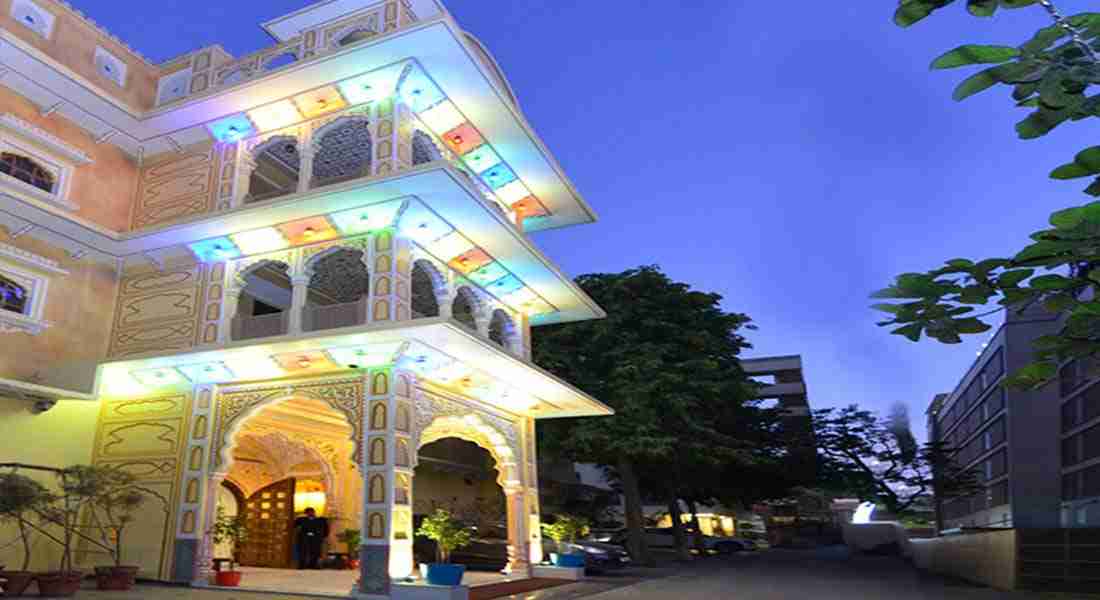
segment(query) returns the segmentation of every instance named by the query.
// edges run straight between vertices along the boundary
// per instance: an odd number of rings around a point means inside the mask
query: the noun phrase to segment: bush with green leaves
[[[589,527],[587,519],[578,516],[564,514],[560,515],[555,515],[555,519],[553,523],[543,523],[541,526],[543,533],[559,544],[565,543],[570,544],[575,543],[577,539],[587,535]]]
[[[451,551],[469,545],[473,539],[470,529],[457,519],[447,510],[439,508],[425,518],[417,531],[417,535],[423,536],[436,542],[438,561],[444,563],[450,562]]]
[[[214,521],[209,531],[212,542],[216,545],[229,544],[231,549],[231,555],[239,548],[240,544],[247,540],[248,532],[243,516],[226,514],[222,506],[218,506]],[[234,570],[234,561],[230,560],[230,570]]]
[[[0,522],[14,522],[18,529],[23,550],[22,571],[28,570],[31,557],[31,535],[33,524],[38,518],[38,512],[54,501],[54,497],[44,485],[29,477],[14,472],[0,474]]]
[[[359,548],[361,541],[361,530],[348,528],[342,531],[335,537],[338,541],[345,544],[348,553],[351,558],[358,557]]]
[[[959,257],[927,272],[901,273],[891,285],[873,296],[890,301],[873,305],[890,316],[877,324],[916,342],[924,335],[944,343],[960,343],[962,335],[982,333],[992,328],[986,318],[1005,309],[1020,311],[1036,306],[1068,315],[1064,331],[1037,340],[1035,361],[1011,375],[1008,383],[1023,388],[1036,388],[1053,378],[1061,361],[1100,354],[1100,242],[1100,202],[1053,212],[1049,220],[1051,227],[1031,234],[1031,242],[1011,256],[973,260]],[[1011,89],[1011,101],[1030,112],[1015,127],[1020,139],[1036,139],[1069,122],[1088,122],[1100,116],[1100,94],[1089,94],[1100,81],[1100,12],[1064,16],[1052,0],[967,0],[966,8],[974,16],[989,17],[999,9],[1030,9],[1028,14],[1054,23],[1038,30],[1029,40],[1017,45],[962,45],[933,60],[932,69],[946,69],[979,65],[986,67],[959,83],[953,95],[958,101],[1001,84]],[[1084,192],[1100,197],[1100,145],[1081,150],[1073,160],[1052,170],[1052,179],[1093,178]],[[900,0],[894,21],[905,28],[950,5],[955,0]]]

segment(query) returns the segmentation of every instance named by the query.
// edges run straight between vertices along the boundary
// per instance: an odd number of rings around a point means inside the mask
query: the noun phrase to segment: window
[[[1080,437],[1074,436],[1069,438],[1062,440],[1062,466],[1067,467],[1072,466],[1080,462],[1080,455],[1078,442]]]
[[[94,62],[97,72],[121,87],[125,87],[127,67],[123,61],[110,52],[101,47],[97,46],[94,55]]]
[[[987,397],[986,402],[988,406],[988,411],[989,416],[993,416],[1003,409],[1005,405],[1006,393],[1004,388],[998,388]]]
[[[1005,451],[1001,450],[989,458],[986,462],[986,471],[987,479],[990,479],[998,477],[1004,474],[1007,468]]]
[[[1009,502],[1009,492],[1008,488],[1009,482],[1006,480],[998,483],[989,488],[989,507],[994,507],[1006,504]]]
[[[1082,407],[1082,421],[1089,421],[1100,416],[1100,385],[1095,385],[1079,397]]]
[[[1062,476],[1062,501],[1076,500],[1079,496],[1079,473],[1075,473],[1066,474]]]
[[[1003,350],[998,349],[986,364],[982,371],[982,375],[986,388],[991,386],[1004,374]]]
[[[188,67],[174,73],[161,77],[158,84],[157,100],[158,104],[165,104],[184,97],[188,94],[192,72],[192,68]]]
[[[1087,497],[1100,496],[1100,465],[1096,465],[1081,472],[1080,497]]]
[[[13,0],[11,8],[11,17],[22,25],[30,29],[44,38],[50,38],[55,19],[54,15],[47,11],[31,0]]]
[[[1,152],[0,157],[0,172],[19,180],[52,195],[55,189],[55,176],[42,165],[30,157],[10,152]]]
[[[1080,423],[1078,416],[1078,398],[1074,398],[1063,404],[1061,408],[1061,426],[1063,432],[1071,429]]]
[[[1079,435],[1082,439],[1081,447],[1082,453],[1082,460],[1089,460],[1095,458],[1100,457],[1100,425],[1092,427]]]
[[[44,319],[49,277],[55,274],[65,275],[69,274],[55,262],[10,245],[0,243],[0,333],[21,332],[36,335],[50,325]]]

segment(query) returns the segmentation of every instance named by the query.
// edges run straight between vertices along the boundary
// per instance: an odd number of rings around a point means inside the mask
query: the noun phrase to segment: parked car
[[[741,551],[755,551],[758,546],[751,540],[728,536],[711,536],[703,535],[703,546],[708,552],[724,554],[730,554]],[[648,545],[655,548],[671,548],[675,546],[675,541],[672,528],[645,528],[645,538]],[[624,529],[612,536],[611,543],[625,547],[628,532]],[[685,528],[684,532],[688,539],[689,548],[694,546],[694,530]]]
[[[629,555],[621,546],[609,543],[598,542],[590,538],[578,541],[572,544],[562,543],[560,550],[558,544],[549,538],[543,538],[543,552],[548,556],[552,552],[560,553],[581,552],[585,553],[585,567],[586,573],[597,573],[622,568],[628,565],[631,561]]]

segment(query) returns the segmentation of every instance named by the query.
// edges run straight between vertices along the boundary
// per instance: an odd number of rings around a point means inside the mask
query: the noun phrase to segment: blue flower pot
[[[565,554],[551,553],[550,556],[552,564],[560,567],[581,568],[585,567],[585,561],[586,555],[583,553],[571,553]]]
[[[460,585],[466,568],[465,565],[442,563],[422,564],[422,572],[428,584],[443,586],[456,586]]]

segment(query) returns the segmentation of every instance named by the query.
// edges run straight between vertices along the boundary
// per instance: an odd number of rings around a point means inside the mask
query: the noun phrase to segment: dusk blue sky
[[[949,258],[996,256],[1012,252],[1058,208],[1086,201],[1081,184],[1049,181],[1046,173],[1095,141],[1095,125],[1070,125],[1039,141],[1017,141],[1012,125],[1025,115],[998,89],[959,104],[949,94],[965,72],[929,72],[930,59],[962,42],[1018,44],[1047,20],[1039,8],[1003,12],[995,19],[974,19],[958,5],[906,31],[892,25],[893,0],[834,2],[661,2],[614,0],[453,0],[445,3],[461,24],[480,38],[495,55],[516,91],[522,110],[601,219],[596,224],[536,234],[536,242],[571,275],[658,263],[674,278],[725,296],[725,308],[750,314],[758,326],[749,355],[802,354],[813,407],[858,404],[879,410],[899,400],[908,404],[918,436],[924,433],[924,409],[934,393],[950,390],[969,365],[986,334],[953,347],[927,341],[916,345],[876,327],[868,296],[899,272],[928,269]],[[257,23],[306,6],[305,0],[227,1],[202,0],[133,2],[72,0],[73,4],[156,62],[216,42],[238,56],[272,43]],[[1086,11],[1086,0],[1061,0],[1065,12]]]

